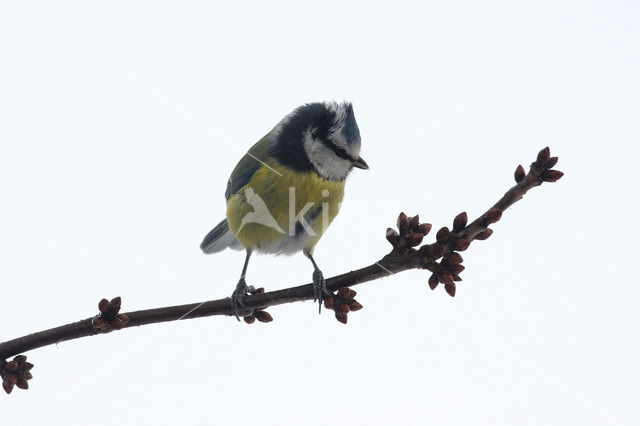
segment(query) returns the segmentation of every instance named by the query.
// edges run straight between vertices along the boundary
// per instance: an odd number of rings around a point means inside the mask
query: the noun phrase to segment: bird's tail
[[[238,250],[243,248],[242,244],[237,240],[229,227],[226,219],[222,221],[206,235],[201,244],[200,247],[205,254],[215,253],[223,250],[228,247]]]

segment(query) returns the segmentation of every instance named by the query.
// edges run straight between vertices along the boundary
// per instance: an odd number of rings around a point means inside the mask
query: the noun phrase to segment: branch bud
[[[122,321],[123,322],[123,326],[127,324],[130,320],[129,316],[125,314],[120,314],[119,317]]]
[[[334,309],[336,305],[336,301],[335,298],[331,297],[324,299],[324,305],[326,309]]]
[[[343,287],[339,289],[337,293],[337,296],[342,299],[346,299],[349,298],[350,289],[346,287]]]
[[[408,224],[409,229],[416,230],[419,225],[419,215],[414,215],[416,216],[411,217],[409,221],[409,226]]]
[[[335,313],[335,316],[338,321],[344,324],[347,324],[348,317],[346,313],[340,312],[339,311]]]
[[[563,172],[556,170],[548,170],[544,172],[541,175],[542,180],[546,182],[555,182],[564,176]]]
[[[519,165],[516,169],[514,173],[514,176],[516,183],[520,183],[521,182],[525,179],[526,175],[525,171],[522,165]]]
[[[450,236],[450,232],[448,228],[447,227],[443,227],[437,232],[436,237],[437,242],[442,244],[446,242],[449,238]]]
[[[122,320],[120,318],[116,317],[114,317],[111,321],[110,323],[113,329],[118,330],[122,328],[124,324]]]
[[[360,303],[355,300],[351,300],[349,303],[349,308],[350,306],[351,311],[357,311],[363,308],[363,307]]]
[[[18,380],[17,376],[14,374],[6,374],[4,381],[8,383],[9,385],[13,386],[17,384]]]
[[[386,234],[386,238],[390,244],[395,245],[398,241],[399,236],[397,232],[393,229],[391,228],[387,228]]]
[[[430,231],[432,227],[433,226],[429,223],[424,223],[419,225],[417,231],[422,234],[425,235],[427,235]]]
[[[462,263],[463,262],[463,258],[460,254],[456,252],[452,252],[444,257],[443,261],[446,263],[453,265]]]
[[[493,231],[493,230],[489,228],[487,228],[482,232],[474,237],[474,239],[479,240],[485,240],[489,238],[492,235]]]
[[[444,284],[453,284],[453,275],[447,272],[442,271],[438,274],[439,276],[439,281]]]
[[[422,242],[424,235],[420,233],[413,233],[408,236],[407,241],[407,242],[410,247],[414,247],[418,245]]]
[[[439,283],[438,278],[436,272],[429,277],[428,283],[431,290],[435,290]]]
[[[409,220],[407,216],[404,212],[401,212],[398,217],[397,222],[397,226],[400,232],[400,234],[404,234],[407,230],[409,225]]]
[[[264,311],[255,311],[254,314],[257,320],[264,323],[273,321],[272,317],[268,312]]]
[[[550,159],[550,151],[549,147],[546,147],[539,151],[539,152],[537,156],[537,163],[542,166],[546,161]]]
[[[111,307],[111,305],[109,301],[107,299],[103,298],[104,299],[101,299],[98,305],[99,311],[103,314],[104,314],[108,313]]]
[[[92,325],[94,329],[102,330],[103,329],[107,326],[107,323],[105,319],[99,316],[92,318]]]
[[[551,157],[544,163],[544,167],[548,169],[550,169],[554,167],[557,163],[558,159],[558,157]]]
[[[110,308],[111,313],[115,315],[116,313],[117,315],[120,310],[121,306],[121,296],[120,298],[119,296],[114,298],[110,301],[111,306],[111,310]]]
[[[456,292],[456,285],[453,283],[447,283],[449,284],[445,284],[445,291],[452,297],[454,297]]]
[[[456,275],[462,272],[465,268],[466,267],[460,264],[453,264],[455,265],[450,265],[448,269],[453,275],[454,273],[454,282],[455,280],[455,275]]]
[[[466,212],[462,212],[455,217],[453,223],[452,232],[458,232],[464,228],[466,226],[468,218]]]

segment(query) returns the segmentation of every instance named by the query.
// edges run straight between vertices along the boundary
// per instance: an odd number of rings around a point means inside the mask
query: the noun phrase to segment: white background
[[[443,290],[429,291],[425,271],[412,271],[355,288],[364,310],[350,315],[347,327],[306,302],[270,309],[274,323],[249,325],[220,317],[149,326],[64,343],[26,353],[35,366],[29,390],[0,395],[2,425],[222,424],[226,425],[405,424],[638,424],[639,367],[637,249],[637,166],[639,137],[640,7],[637,1],[449,2],[209,2],[5,1],[0,2],[0,341],[95,315],[99,298],[122,296],[125,311],[220,298],[230,295],[240,272],[244,255],[233,251],[205,257],[197,247],[205,233],[225,215],[224,191],[229,173],[246,149],[296,106],[312,100],[353,100],[370,171],[355,171],[348,180],[343,210],[316,249],[316,258],[327,277],[372,263],[390,250],[383,233],[401,210],[441,227],[465,209],[472,218],[483,212],[513,184],[512,174],[518,163],[528,166],[540,148],[549,145],[566,175],[560,182],[536,188],[503,215],[489,241],[474,243],[464,255],[464,279],[453,300]],[[272,289],[310,282],[312,268],[302,254],[288,258],[254,257],[249,268],[248,281]]]

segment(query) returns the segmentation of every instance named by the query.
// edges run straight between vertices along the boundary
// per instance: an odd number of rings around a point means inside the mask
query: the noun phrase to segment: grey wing
[[[236,193],[247,184],[258,170],[268,161],[269,155],[270,139],[268,134],[251,147],[238,163],[232,172],[228,182],[225,194],[225,199],[229,199],[231,195]]]

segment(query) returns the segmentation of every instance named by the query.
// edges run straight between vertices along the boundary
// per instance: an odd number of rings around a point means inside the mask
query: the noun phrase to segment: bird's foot
[[[250,293],[255,291],[255,287],[247,285],[244,278],[241,278],[238,283],[234,291],[231,296],[232,313],[239,322],[240,320],[239,309],[244,306],[243,299],[244,301],[244,297]],[[246,314],[250,315],[253,313],[253,310],[249,310]]]
[[[313,282],[314,302],[317,301],[319,302],[319,313],[321,312],[322,302],[323,304],[323,299],[325,295],[330,295],[326,285],[326,282],[322,273],[319,269],[315,269],[313,273]]]

